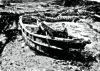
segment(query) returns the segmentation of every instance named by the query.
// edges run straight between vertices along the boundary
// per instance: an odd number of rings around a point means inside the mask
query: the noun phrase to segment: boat
[[[89,44],[92,43],[88,40],[81,39],[73,37],[65,38],[53,35],[53,37],[52,37],[49,35],[45,33],[46,34],[40,34],[38,33],[39,29],[39,27],[38,22],[39,24],[38,18],[37,18],[33,16],[28,16],[28,19],[24,20],[26,19],[22,19],[27,17],[25,16],[20,16],[19,19],[19,24],[22,34],[23,37],[27,45],[28,45],[34,49],[35,49],[41,52],[45,53],[45,50],[47,52],[51,51],[49,52],[53,51],[50,49],[56,50],[60,50],[60,51],[64,50],[68,51],[66,50],[73,49],[85,49],[83,48],[87,45],[85,44]],[[48,27],[44,24],[45,27],[44,28],[46,27],[47,30],[51,30],[51,31],[53,30],[49,28],[51,27]],[[27,22],[30,20],[32,22]]]

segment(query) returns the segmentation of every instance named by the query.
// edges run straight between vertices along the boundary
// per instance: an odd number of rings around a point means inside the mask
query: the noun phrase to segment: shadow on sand
[[[60,50],[49,48],[47,48],[47,49],[43,47],[43,51],[45,52],[41,52],[36,49],[33,49],[31,46],[30,49],[35,51],[36,55],[45,56],[59,60],[70,61],[74,62],[78,63],[76,62],[81,62],[83,66],[84,64],[87,68],[88,67],[91,65],[89,64],[93,62],[96,61],[95,58],[93,58],[91,54],[88,52],[72,51],[68,50]]]

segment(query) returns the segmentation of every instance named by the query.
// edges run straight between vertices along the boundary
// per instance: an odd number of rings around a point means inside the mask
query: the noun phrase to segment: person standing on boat
[[[44,34],[45,36],[45,32],[44,28],[43,28],[41,23],[43,22],[39,19],[37,21],[37,25],[39,26],[39,30],[37,32],[38,34],[42,34],[43,35]]]
[[[42,29],[40,30],[44,30],[43,26],[42,28],[42,23],[43,23],[39,18],[37,21],[37,25]]]
[[[38,31],[39,35],[41,33],[43,35],[48,35],[52,38],[54,38],[53,31],[54,33],[54,30],[47,26],[45,21],[37,20],[37,24],[38,24],[40,30]]]

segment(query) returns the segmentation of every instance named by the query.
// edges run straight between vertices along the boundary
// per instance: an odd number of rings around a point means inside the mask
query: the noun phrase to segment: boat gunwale
[[[38,41],[33,41],[31,38],[27,37],[28,40],[40,46],[50,47],[50,48],[62,50],[62,49],[55,46],[49,45],[44,43],[36,42]],[[23,37],[24,37],[24,36],[23,35]]]

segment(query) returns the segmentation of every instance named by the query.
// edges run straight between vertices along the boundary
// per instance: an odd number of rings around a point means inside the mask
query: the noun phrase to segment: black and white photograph
[[[0,71],[100,71],[100,0],[0,0]]]

